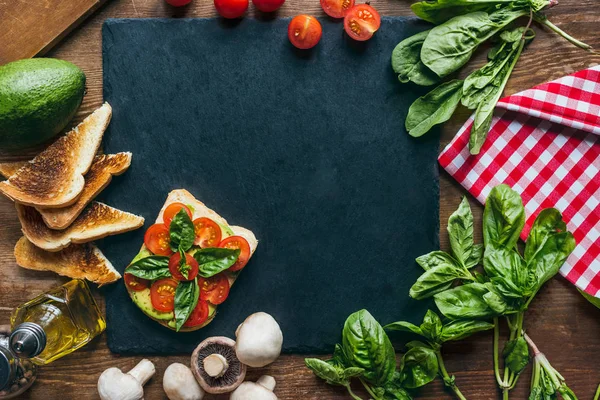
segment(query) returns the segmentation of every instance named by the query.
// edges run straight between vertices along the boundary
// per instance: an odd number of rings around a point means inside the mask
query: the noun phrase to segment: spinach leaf
[[[433,28],[423,43],[421,54],[421,59],[425,65],[440,77],[445,77],[456,71],[468,62],[479,45],[489,39],[514,20],[518,18],[529,14],[529,9],[516,9],[510,5],[490,13],[479,11],[455,17],[440,25]]]
[[[465,267],[469,269],[474,267],[478,265],[482,262],[484,250],[484,248],[482,244],[477,244],[473,246],[471,253],[469,257],[465,262]]]
[[[472,279],[465,272],[465,270],[459,266],[451,264],[440,264],[424,272],[417,280],[410,289],[409,294],[411,297],[418,300],[427,298],[444,291],[450,288],[453,282],[458,279]]]
[[[443,326],[441,337],[441,342],[452,341],[457,341],[465,338],[477,332],[493,329],[495,325],[486,321],[474,320],[456,320],[458,321],[453,321]]]
[[[413,342],[413,346],[405,353],[401,360],[400,368],[403,386],[408,389],[412,389],[424,386],[434,380],[437,375],[439,368],[436,353],[432,348],[424,344],[417,345]]]
[[[345,323],[343,330],[342,350],[350,366],[364,369],[364,379],[368,382],[378,386],[382,386],[392,378],[396,367],[395,354],[394,349],[388,337],[382,327],[372,316],[367,310],[361,310],[349,316]]]
[[[174,304],[174,308],[176,327],[176,331],[179,331],[183,325],[187,320],[196,306],[197,305],[200,291],[197,278],[191,281],[183,281],[178,283],[175,293]]]
[[[171,249],[175,252],[180,250],[187,251],[192,247],[195,239],[195,232],[193,223],[188,214],[182,208],[175,216],[171,222],[169,229],[170,233],[170,243]]]
[[[486,319],[500,314],[491,308],[482,297],[489,292],[484,284],[476,283],[471,283],[465,285],[459,286],[437,294],[433,297],[438,308],[443,315],[452,320],[467,319]]]
[[[462,265],[466,266],[467,261],[470,257],[474,246],[473,235],[473,217],[469,203],[466,197],[463,198],[457,210],[449,217],[447,229],[449,236],[451,248],[455,258],[459,260]]]
[[[317,376],[331,385],[348,386],[352,378],[361,376],[364,371],[363,369],[354,367],[344,368],[316,358],[307,358],[305,361],[306,366]]]
[[[205,278],[209,278],[231,267],[237,260],[240,253],[240,249],[212,248],[204,248],[195,252],[193,256],[199,264],[199,275]]]
[[[510,370],[516,374],[520,374],[529,362],[529,350],[528,345],[526,341],[523,337],[517,337],[519,338],[507,342],[503,353],[505,364]]]
[[[508,248],[512,248],[516,245],[525,223],[525,212],[520,195],[505,184],[501,184],[492,189],[486,201],[483,217],[483,234],[486,247],[492,243]]]
[[[416,261],[424,270],[428,270],[432,268],[441,264],[447,264],[458,265],[458,261],[453,258],[452,256],[445,252],[441,251],[434,251],[425,255],[424,255],[417,258]]]
[[[167,277],[172,277],[168,267],[169,261],[169,257],[152,255],[137,260],[131,264],[126,268],[125,272],[133,275],[139,278],[151,280],[154,280]]]
[[[459,104],[462,94],[463,81],[459,80],[453,80],[442,84],[434,89],[430,92],[416,100],[410,107],[405,123],[406,128],[410,135],[414,137],[419,137],[425,134],[435,125],[445,122],[450,119]]]
[[[418,85],[425,86],[430,86],[439,82],[439,77],[425,66],[420,60],[420,56],[422,45],[430,30],[428,30],[409,37],[398,44],[392,52],[391,62],[393,70],[398,74],[398,79],[403,83],[407,83],[410,81]]]

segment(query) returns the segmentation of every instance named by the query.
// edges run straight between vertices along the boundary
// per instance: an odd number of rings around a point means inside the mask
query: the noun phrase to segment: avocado
[[[0,66],[0,148],[10,150],[20,149],[41,144],[61,132],[73,118],[82,101],[85,90],[86,77],[82,70],[73,64],[62,60],[47,58],[35,58],[16,61]]]
[[[131,291],[130,294],[133,301],[142,311],[151,317],[160,320],[170,320],[174,319],[174,312],[162,312],[155,309],[152,305],[150,295],[150,289],[143,289],[145,290],[134,292],[136,291]]]

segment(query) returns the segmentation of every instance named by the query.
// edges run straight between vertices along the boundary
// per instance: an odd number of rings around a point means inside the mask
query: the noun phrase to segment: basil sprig
[[[187,251],[191,248],[194,243],[195,237],[195,232],[193,223],[191,219],[184,209],[181,209],[174,217],[171,222],[169,229],[170,237],[170,244],[172,252],[176,252],[180,250]]]
[[[190,281],[181,281],[177,286],[174,301],[175,306],[174,307],[176,330],[178,332],[186,321],[187,321],[198,302],[200,291],[197,278]]]
[[[204,248],[196,251],[193,256],[199,264],[199,275],[205,278],[209,278],[231,267],[238,260],[240,253],[240,249],[214,248]]]
[[[132,263],[126,268],[125,272],[133,275],[139,278],[150,280],[154,280],[168,277],[172,277],[168,267],[169,261],[169,257],[152,255],[140,259]]]

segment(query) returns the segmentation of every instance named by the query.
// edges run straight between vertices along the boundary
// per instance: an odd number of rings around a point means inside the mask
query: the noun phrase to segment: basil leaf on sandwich
[[[187,213],[182,208],[175,216],[171,222],[169,229],[170,237],[170,244],[172,251],[176,252],[180,250],[187,251],[192,247],[195,239],[195,232],[193,222]]]
[[[193,255],[199,265],[199,275],[205,278],[209,278],[231,267],[237,261],[240,254],[240,249],[214,248],[205,248],[197,251]]]
[[[191,281],[181,281],[177,286],[174,301],[174,308],[176,327],[176,331],[179,331],[186,321],[187,321],[198,302],[200,291],[197,278]]]
[[[169,261],[169,257],[152,255],[147,257],[142,258],[132,263],[126,268],[125,273],[128,273],[142,279],[154,280],[168,277],[172,277],[168,267]]]

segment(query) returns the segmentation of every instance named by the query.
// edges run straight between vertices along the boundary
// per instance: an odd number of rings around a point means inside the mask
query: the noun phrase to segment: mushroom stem
[[[155,368],[153,363],[146,359],[141,360],[135,367],[128,372],[128,374],[134,377],[140,384],[140,385],[144,386],[147,381],[156,373]]]
[[[262,386],[271,391],[273,391],[276,385],[276,383],[275,379],[271,376],[267,375],[263,375],[258,379],[256,383],[260,384]]]
[[[220,354],[215,353],[206,357],[203,361],[204,369],[206,373],[210,376],[214,378],[218,378],[223,376],[228,369],[229,365],[225,357]]]

